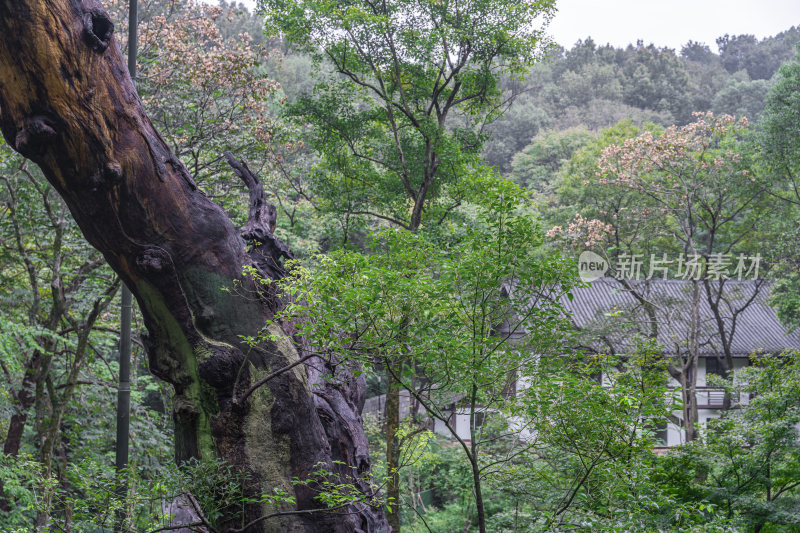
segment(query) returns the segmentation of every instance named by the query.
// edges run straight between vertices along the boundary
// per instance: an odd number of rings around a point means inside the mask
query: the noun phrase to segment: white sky
[[[776,34],[800,23],[800,0],[557,0],[558,11],[549,28],[557,43],[570,48],[577,40],[591,36],[597,44],[610,44],[621,47],[641,39],[647,44],[652,43],[678,50],[689,40],[705,43],[716,53],[716,38],[725,34],[753,34],[759,39]]]
[[[608,43],[622,47],[642,39],[646,44],[653,43],[660,47],[667,46],[679,51],[682,45],[691,40],[707,44],[716,53],[716,38],[725,34],[753,34],[760,39],[783,31],[794,25],[800,25],[800,0],[557,0],[558,12],[550,25],[549,32],[557,43],[569,48],[578,40],[590,36],[600,45]],[[252,8],[256,0],[237,0]]]

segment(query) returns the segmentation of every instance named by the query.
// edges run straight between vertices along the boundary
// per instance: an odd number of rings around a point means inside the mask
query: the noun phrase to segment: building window
[[[723,377],[724,374],[722,365],[719,359],[715,357],[707,357],[706,360],[706,374],[709,375],[713,374],[718,376]]]
[[[663,422],[655,426],[654,437],[655,442],[656,446],[667,446],[668,439],[667,441],[668,434],[667,423]]]

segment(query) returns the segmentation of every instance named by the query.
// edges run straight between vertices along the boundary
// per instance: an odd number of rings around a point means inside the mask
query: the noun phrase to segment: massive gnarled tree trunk
[[[328,383],[320,369],[300,365],[278,375],[241,401],[236,401],[253,383],[300,358],[293,339],[275,327],[271,332],[280,340],[263,342],[253,350],[243,345],[240,336],[255,336],[278,304],[242,274],[243,267],[252,266],[269,276],[281,271],[272,261],[286,252],[272,234],[270,210],[258,197],[258,182],[251,185],[251,219],[243,236],[255,241],[248,251],[225,213],[199,190],[184,166],[169,150],[145,114],[113,36],[113,24],[97,0],[0,0],[0,128],[9,145],[37,164],[65,200],[88,241],[100,250],[136,296],[149,332],[148,349],[152,372],[175,386],[176,461],[219,456],[250,473],[264,488],[280,487],[296,495],[296,511],[319,509],[314,484],[291,486],[292,478],[309,479],[320,464],[363,487],[370,470],[367,449],[358,413],[364,400],[357,384]],[[311,532],[380,531],[389,529],[380,510],[361,504],[330,512],[291,513],[260,521],[247,531]],[[254,504],[247,512],[249,521],[274,511]],[[340,467],[333,461],[343,461],[351,467]]]

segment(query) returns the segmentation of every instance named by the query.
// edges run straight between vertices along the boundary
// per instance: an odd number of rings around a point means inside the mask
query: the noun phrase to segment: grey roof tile
[[[643,305],[620,281],[612,278],[601,278],[591,283],[591,287],[572,289],[572,301],[564,297],[561,301],[577,327],[585,331],[584,338],[594,336],[593,346],[599,351],[606,351],[610,345],[618,353],[622,353],[631,347],[630,338],[636,333],[647,333],[650,329],[650,321]],[[789,349],[800,349],[800,331],[788,332],[769,303],[769,281],[725,280],[719,306],[728,333],[735,324],[731,346],[734,357],[746,357],[757,351],[776,353]],[[627,282],[655,308],[659,343],[667,354],[685,350],[690,336],[694,282],[690,280],[633,280]],[[700,355],[722,354],[721,340],[704,284],[701,280],[698,284],[700,294],[698,314]],[[713,295],[718,291],[720,281],[710,281]]]

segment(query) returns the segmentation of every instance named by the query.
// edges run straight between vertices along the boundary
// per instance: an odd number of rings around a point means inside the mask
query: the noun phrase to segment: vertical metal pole
[[[119,380],[117,414],[116,451],[116,469],[118,473],[128,467],[129,449],[130,380],[132,303],[132,294],[128,287],[123,283],[122,287],[121,304],[119,359]],[[138,48],[138,0],[130,0],[129,7],[128,66],[129,72],[134,84],[136,84],[136,64]],[[118,489],[119,497],[124,500],[127,495],[127,484],[125,476],[120,478]],[[116,518],[115,531],[123,531],[125,515],[124,509]]]
[[[123,284],[122,293],[121,316],[120,353],[117,418],[116,467],[118,471],[127,467],[129,451],[129,422],[130,400],[130,367],[131,345],[132,297],[130,290]]]
[[[128,66],[129,72],[135,87],[136,83],[136,64],[138,52],[138,0],[130,0],[129,5],[129,29],[128,52]]]

